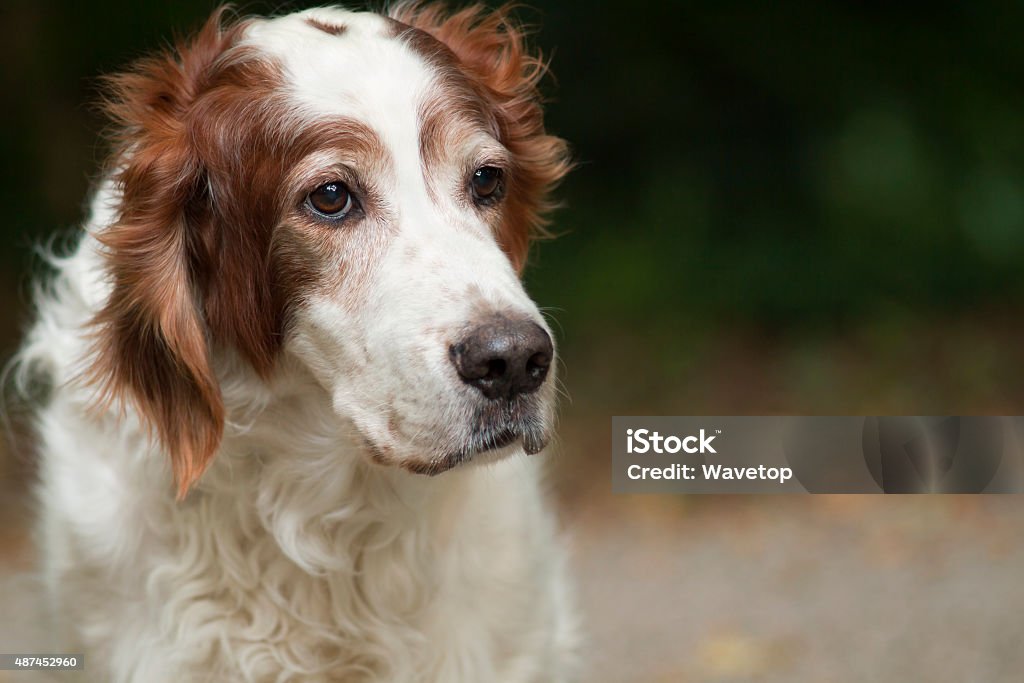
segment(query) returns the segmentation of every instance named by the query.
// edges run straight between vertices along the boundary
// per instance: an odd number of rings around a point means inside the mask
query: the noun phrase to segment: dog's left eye
[[[491,166],[484,166],[475,170],[472,176],[471,181],[472,191],[475,198],[481,201],[496,200],[500,197],[503,186],[503,173],[501,169]]]
[[[339,181],[333,181],[320,186],[308,195],[307,202],[314,211],[323,216],[334,219],[341,219],[353,209],[354,201],[351,193],[347,187]]]

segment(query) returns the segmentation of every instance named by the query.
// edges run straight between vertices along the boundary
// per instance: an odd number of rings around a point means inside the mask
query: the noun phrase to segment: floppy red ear
[[[99,233],[113,286],[109,300],[96,317],[95,361],[90,378],[101,390],[104,401],[129,400],[151,426],[170,455],[180,498],[204,471],[218,447],[223,432],[224,410],[219,387],[211,367],[209,338],[197,285],[203,240],[210,241],[208,220],[204,216],[204,172],[185,123],[185,115],[212,64],[233,40],[237,30],[223,31],[220,25],[222,10],[217,11],[194,40],[170,53],[141,62],[130,72],[108,79],[109,91],[106,108],[118,127],[119,148],[114,157],[113,174],[120,196],[118,220]]]
[[[509,18],[507,9],[491,10],[480,5],[473,5],[449,15],[441,4],[425,4],[413,2],[400,4],[392,10],[391,18],[427,33],[443,44],[453,53],[468,76],[479,85],[497,120],[502,144],[511,152],[515,163],[506,200],[505,220],[499,238],[514,265],[521,270],[525,263],[531,237],[541,231],[546,222],[545,215],[553,206],[549,199],[550,192],[571,167],[566,142],[546,133],[538,84],[546,72],[546,65],[539,54],[531,53],[526,46],[524,32]]]

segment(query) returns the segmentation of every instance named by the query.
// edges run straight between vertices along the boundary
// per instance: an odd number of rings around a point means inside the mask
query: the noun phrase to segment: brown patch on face
[[[544,216],[553,206],[548,197],[551,190],[570,168],[566,142],[545,132],[538,84],[547,69],[541,57],[528,52],[522,31],[500,10],[492,12],[477,4],[449,16],[440,4],[426,5],[412,3],[398,6],[392,13],[394,35],[404,41],[439,71],[448,86],[462,92],[463,97],[448,97],[446,113],[437,113],[424,126],[425,135],[434,139],[447,122],[461,117],[486,123],[495,122],[497,139],[512,155],[498,236],[500,243],[518,270],[525,264],[531,234],[541,229],[546,222]],[[430,154],[437,154],[438,147],[428,140],[423,149]]]
[[[439,168],[453,157],[453,150],[466,150],[468,141],[483,136],[496,139],[498,135],[498,126],[488,114],[483,100],[472,95],[470,90],[450,80],[448,85],[422,103],[419,113],[420,129],[419,139],[421,160],[425,169]],[[458,200],[463,201],[469,200],[468,191],[469,177],[476,167],[458,169],[466,174],[465,181],[459,188]],[[508,161],[502,153],[499,158],[488,158],[489,165],[508,166]],[[433,183],[428,183],[428,189],[436,200],[435,193],[450,189],[434,187]],[[500,234],[501,224],[495,224],[495,232]]]
[[[277,248],[276,229],[285,217],[294,217],[302,198],[288,181],[298,163],[316,152],[340,148],[361,158],[382,156],[382,147],[367,129],[342,120],[294,125],[279,68],[260,52],[237,44],[248,23],[221,26],[222,9],[217,11],[194,39],[167,53],[141,61],[130,71],[107,79],[106,110],[118,128],[110,168],[122,197],[117,220],[99,233],[113,283],[111,296],[94,321],[96,362],[86,378],[98,386],[105,402],[129,399],[157,433],[171,460],[180,498],[209,465],[223,434],[224,406],[210,360],[212,345],[234,347],[264,378],[271,374],[284,337],[290,307],[317,278],[315,255],[328,247],[313,242],[302,249]]]
[[[424,30],[392,20],[392,33],[433,66],[440,81],[440,91],[421,105],[419,142],[424,166],[428,168],[444,161],[453,147],[457,147],[467,138],[482,131],[496,138],[500,135],[499,125],[483,87],[465,72],[458,57],[444,44]]]
[[[369,265],[383,249],[385,236],[375,225],[394,221],[385,198],[374,188],[365,186],[352,173],[351,168],[363,169],[367,177],[379,177],[387,173],[390,163],[386,148],[375,132],[363,123],[350,119],[340,119],[306,124],[294,138],[292,146],[284,151],[286,158],[282,166],[292,169],[289,177],[279,181],[283,188],[300,188],[292,197],[282,197],[282,204],[286,207],[279,230],[275,232],[272,252],[280,275],[279,282],[286,299],[293,308],[313,292],[344,290],[343,300],[355,300],[368,276]],[[333,181],[342,181],[357,197],[358,211],[337,224],[317,216],[304,207],[305,197],[318,186]],[[339,249],[339,241],[358,242],[349,249]],[[375,223],[369,227],[360,224],[364,221]],[[346,253],[353,257],[346,261]]]
[[[328,23],[312,17],[306,18],[306,23],[312,27],[333,36],[338,36],[344,33],[347,27],[343,25],[337,25]]]

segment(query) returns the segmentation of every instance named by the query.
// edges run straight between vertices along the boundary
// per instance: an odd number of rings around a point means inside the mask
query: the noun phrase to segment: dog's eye
[[[314,211],[328,218],[339,219],[347,215],[352,209],[354,205],[353,197],[347,187],[339,181],[333,181],[320,186],[308,195],[307,202]]]
[[[484,166],[475,170],[471,179],[472,191],[475,198],[479,200],[493,200],[499,198],[503,184],[503,173],[501,169],[490,166]]]

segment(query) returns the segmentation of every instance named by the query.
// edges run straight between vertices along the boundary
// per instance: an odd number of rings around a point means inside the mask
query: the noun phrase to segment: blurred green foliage
[[[1024,5],[985,2],[905,7],[897,3],[638,3],[625,14],[581,2],[559,3],[546,11],[541,43],[557,46],[553,67],[561,79],[549,121],[573,141],[583,165],[566,185],[570,207],[559,223],[571,236],[546,248],[536,280],[545,298],[565,297],[565,308],[586,317],[597,304],[614,320],[752,319],[767,325],[826,322],[897,308],[956,310],[1019,300],[1024,288],[1024,41],[1013,34],[1024,19]]]
[[[988,1],[920,4],[831,2],[633,2],[533,1],[518,16],[538,28],[533,41],[552,58],[549,129],[571,141],[579,166],[562,187],[565,204],[553,226],[560,239],[539,245],[528,277],[533,294],[571,329],[569,344],[580,344],[595,331],[638,326],[670,332],[702,326],[753,324],[769,330],[820,327],[888,311],[960,311],[1011,306],[1024,296],[1024,39],[1024,4]],[[7,0],[0,12],[3,182],[2,264],[7,273],[22,273],[31,242],[56,230],[74,228],[102,151],[94,109],[96,78],[201,23],[214,5],[206,0],[165,2]],[[253,2],[240,9],[254,12],[301,7],[302,3]]]

